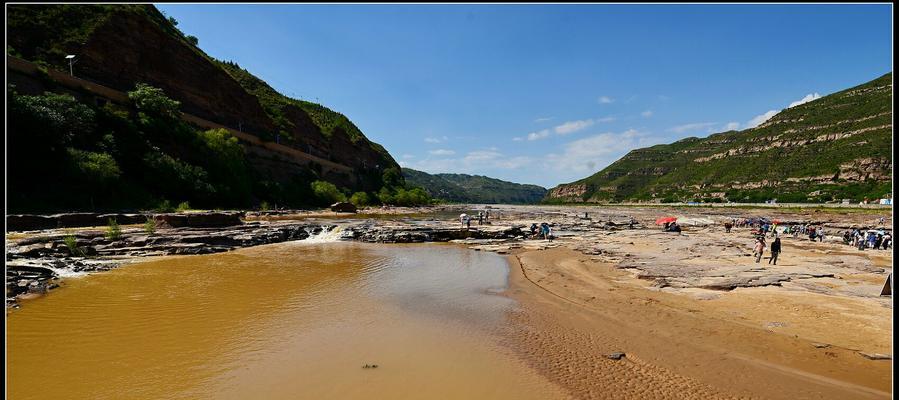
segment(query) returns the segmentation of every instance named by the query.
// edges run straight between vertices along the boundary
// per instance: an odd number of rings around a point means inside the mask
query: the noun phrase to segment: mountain
[[[261,201],[299,205],[312,203],[311,181],[328,181],[348,193],[359,191],[376,193],[388,185],[403,186],[400,167],[382,146],[369,140],[346,116],[319,104],[288,98],[234,62],[213,59],[198,47],[199,39],[181,33],[174,18],[168,18],[151,5],[21,4],[7,6],[7,54],[8,93],[14,96],[16,107],[7,108],[23,121],[9,127],[10,145],[18,145],[16,163],[10,163],[9,178],[18,190],[10,200],[10,208],[86,207],[87,196],[62,199],[39,193],[50,182],[58,186],[90,185],[99,192],[90,199],[91,208],[96,201],[107,207],[140,206],[144,203],[163,200],[191,200],[213,206],[244,206]],[[245,182],[231,184],[228,179],[239,177],[216,169],[210,154],[222,149],[201,136],[202,131],[217,128],[224,141],[235,138],[243,150],[232,153],[224,163],[245,164]],[[162,91],[144,91],[144,95],[176,101],[171,108],[180,121],[151,120],[152,113],[142,109],[131,95],[141,83]],[[39,131],[49,133],[47,116],[55,113],[61,116],[82,115],[85,132],[62,132],[48,139],[59,146],[32,140]],[[92,164],[113,172],[101,187],[88,176]],[[154,172],[173,179],[184,188],[166,187],[145,176]],[[69,54],[75,55],[74,78],[69,77]],[[160,104],[155,100],[144,103],[145,108]],[[53,165],[34,165],[36,159]],[[65,170],[68,174],[53,174],[52,170]],[[135,135],[144,139],[135,144]],[[63,125],[74,123],[71,117]]]
[[[402,171],[408,185],[422,187],[432,197],[449,202],[461,203],[514,204],[527,204],[539,202],[546,194],[546,189],[536,185],[513,183],[483,176],[460,174],[431,174],[404,167]]]
[[[687,138],[674,143],[633,150],[623,157],[592,176],[553,188],[546,197],[546,202],[609,202],[628,201],[673,202],[679,201],[734,202],[757,202],[773,199],[783,202],[823,202],[844,199],[860,200],[864,198],[876,199],[890,194],[892,181],[892,73],[888,73],[870,82],[783,110],[764,123],[752,129],[717,133],[704,138]]]

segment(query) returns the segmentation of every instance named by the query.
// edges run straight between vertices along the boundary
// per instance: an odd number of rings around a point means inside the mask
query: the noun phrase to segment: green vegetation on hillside
[[[691,201],[720,202],[758,202],[773,199],[783,202],[823,202],[844,199],[860,200],[866,197],[872,199],[890,194],[892,169],[892,73],[872,81],[783,111],[758,127],[742,131],[733,131],[714,134],[706,138],[687,138],[674,143],[634,150],[598,173],[568,185],[584,184],[588,190],[578,198],[547,198],[547,201],[585,201],[598,202],[626,200],[668,202]]]
[[[429,194],[444,201],[462,203],[480,203],[497,204],[501,203],[514,204],[527,204],[540,202],[547,190],[539,186],[513,183],[483,176],[460,174],[431,174],[403,167],[403,174],[410,185],[421,186]]]
[[[209,62],[213,72],[223,71],[220,78],[232,77],[248,94],[254,95],[276,128],[276,132],[251,132],[264,140],[275,141],[353,168],[348,174],[323,172],[320,164],[282,170],[285,161],[252,153],[248,159],[240,142],[224,130],[204,131],[181,120],[182,104],[158,88],[140,84],[136,76],[129,105],[98,104],[90,93],[75,93],[44,76],[37,76],[38,86],[25,80],[18,94],[14,86],[8,86],[9,144],[12,149],[9,166],[10,210],[21,211],[141,208],[174,209],[171,205],[188,201],[198,207],[251,207],[263,204],[290,207],[324,205],[334,197],[369,204],[429,204],[431,198],[406,187],[398,165],[383,147],[369,140],[347,117],[319,104],[287,98],[233,62],[216,61],[197,47],[200,39],[186,35],[177,28],[178,22],[150,5],[20,5],[8,6],[9,54],[38,64],[42,72],[49,68],[68,70],[65,54],[90,54],[98,51],[116,54],[117,48],[98,48],[92,36],[120,21],[130,24],[150,23]],[[98,62],[91,79],[103,85],[105,75],[115,75],[114,67]],[[328,182],[328,196],[317,196],[314,182]],[[213,96],[208,102],[192,100],[191,106],[220,105],[221,99]],[[202,81],[195,87],[182,88],[191,93],[202,93]],[[165,90],[179,94],[179,85]],[[163,80],[169,71],[156,71]],[[142,43],[138,37],[123,43]]]

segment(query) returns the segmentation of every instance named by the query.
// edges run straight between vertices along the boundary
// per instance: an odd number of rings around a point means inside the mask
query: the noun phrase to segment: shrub
[[[198,38],[192,35],[187,35],[186,37],[187,41],[193,45],[194,46],[198,46],[198,42],[199,42]]]
[[[315,181],[310,184],[315,197],[319,205],[328,205],[333,203],[346,201],[346,196],[332,183],[324,181]]]
[[[259,209],[262,211],[268,211],[270,208],[269,203],[265,201],[262,201],[260,204]]]
[[[176,211],[180,212],[187,211],[191,209],[190,205],[188,201],[180,202],[176,209]]]
[[[357,207],[362,207],[370,205],[371,201],[367,193],[363,192],[356,192],[350,197],[349,201]]]
[[[144,231],[149,235],[151,235],[155,233],[156,225],[156,221],[152,218],[148,217],[144,225]]]
[[[155,209],[155,211],[165,213],[172,212],[175,210],[170,201],[168,200],[163,200],[163,201],[159,203]]]
[[[69,234],[64,237],[64,242],[69,251],[72,256],[76,256],[83,255],[83,253],[77,246],[77,240],[73,234]]]
[[[119,225],[115,219],[109,219],[107,227],[106,237],[111,240],[118,240],[121,236],[121,230]]]

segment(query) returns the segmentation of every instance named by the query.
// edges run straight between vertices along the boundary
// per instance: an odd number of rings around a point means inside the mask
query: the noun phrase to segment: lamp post
[[[64,58],[68,60],[70,68],[70,76],[73,76],[73,65],[76,61],[75,60],[76,55],[68,55]]]

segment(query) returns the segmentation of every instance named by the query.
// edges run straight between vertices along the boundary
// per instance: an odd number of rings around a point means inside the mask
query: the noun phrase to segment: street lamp
[[[68,60],[70,68],[70,76],[73,76],[73,65],[76,61],[75,60],[76,55],[68,55],[64,58]]]

